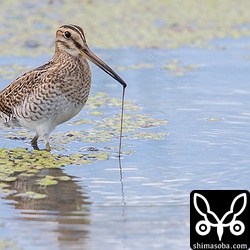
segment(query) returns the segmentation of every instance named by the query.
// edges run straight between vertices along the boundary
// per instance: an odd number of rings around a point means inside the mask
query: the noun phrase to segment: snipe
[[[87,45],[83,29],[76,25],[63,25],[56,31],[55,52],[51,60],[39,67],[25,73],[12,82],[12,83],[0,92],[0,117],[3,123],[9,126],[20,126],[36,132],[36,134],[31,142],[33,147],[38,150],[37,141],[41,136],[46,144],[46,149],[50,151],[49,136],[50,132],[54,130],[56,126],[69,120],[81,111],[88,98],[91,85],[91,71],[87,59],[94,63],[112,77],[122,84],[125,89],[126,83],[105,63],[92,52]]]

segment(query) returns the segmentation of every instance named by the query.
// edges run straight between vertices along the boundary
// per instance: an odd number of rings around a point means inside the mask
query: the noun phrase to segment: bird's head
[[[91,51],[87,44],[84,32],[82,28],[76,25],[70,25],[72,24],[68,25],[64,25],[59,28],[56,33],[56,48],[60,54],[62,50],[63,51],[75,57],[82,57],[86,58],[92,62],[112,77],[119,82],[125,87],[127,86],[123,79],[118,75],[104,62]]]

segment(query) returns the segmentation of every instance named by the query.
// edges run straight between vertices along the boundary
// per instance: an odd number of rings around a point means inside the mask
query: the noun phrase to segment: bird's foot
[[[37,141],[39,136],[35,136],[31,141],[31,146],[32,146],[34,150],[40,150],[37,144]],[[51,151],[51,148],[49,143],[47,140],[46,145],[46,149],[45,150],[49,152]]]

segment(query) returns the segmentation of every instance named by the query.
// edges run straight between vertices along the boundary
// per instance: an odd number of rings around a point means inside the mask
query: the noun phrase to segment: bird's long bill
[[[85,47],[82,51],[81,49],[81,53],[83,53],[83,56],[87,57],[89,60],[99,67],[108,74],[116,80],[123,85],[124,89],[127,85],[121,77],[117,74],[104,62],[91,51],[87,45],[85,45]]]

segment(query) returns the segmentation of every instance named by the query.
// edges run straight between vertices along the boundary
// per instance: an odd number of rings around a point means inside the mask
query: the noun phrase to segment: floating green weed
[[[56,185],[58,182],[55,178],[54,176],[50,176],[48,175],[43,178],[38,180],[37,181],[37,182],[40,186],[45,187],[52,185]]]
[[[216,122],[225,120],[223,118],[213,117],[209,117],[211,118],[207,118],[207,121],[212,122]]]
[[[168,70],[170,75],[173,76],[184,76],[187,72],[191,71],[196,70],[200,67],[196,65],[190,65],[182,66],[182,64],[180,60],[174,59],[175,60],[171,60],[163,67]]]
[[[99,120],[91,121],[91,128],[78,131],[72,130],[67,133],[63,132],[54,133],[52,139],[55,144],[66,144],[72,141],[76,141],[80,142],[89,143],[106,142],[111,141],[119,135],[120,127],[120,116],[119,115],[112,117],[107,117]],[[125,114],[123,126],[124,138],[134,139],[138,138],[143,139],[151,139],[156,140],[165,138],[169,133],[158,133],[143,131],[139,137],[137,131],[143,129],[148,129],[165,125],[168,123],[166,120],[157,119],[149,115],[143,114]],[[76,123],[69,123],[72,125],[76,125],[81,124],[79,119]]]
[[[75,165],[82,165],[91,163],[92,161],[101,160],[108,160],[110,153],[96,149],[94,152],[90,149],[83,150],[82,153],[73,154],[67,155],[63,155],[55,154],[44,151],[39,151],[35,150],[29,151],[28,149],[20,148],[15,149],[0,149],[0,158],[1,162],[0,167],[0,179],[1,183],[0,188],[0,193],[9,193],[5,190],[8,190],[9,186],[8,184],[18,180],[24,180],[28,178],[36,178],[36,184],[43,188],[53,185],[57,185],[59,181],[69,181],[72,179],[68,176],[57,176],[47,175],[41,178],[38,174],[42,169],[49,168],[47,169],[59,168],[62,166],[74,164]],[[19,197],[37,199],[41,199],[47,197],[42,194],[29,191],[22,193],[14,196]]]
[[[52,186],[57,184],[59,180],[60,181],[67,181],[71,180],[69,176],[58,176],[46,175],[44,178],[37,180],[37,184],[41,186],[42,187]]]
[[[10,249],[14,250],[18,250],[21,248],[17,246],[13,241],[6,239],[0,239],[0,250],[6,250]]]
[[[47,197],[47,195],[46,194],[42,194],[31,191],[27,191],[27,192],[15,194],[14,196],[17,197],[19,197],[31,199],[43,199]]]
[[[250,31],[247,26],[250,22],[250,14],[249,16],[250,2],[247,0],[241,0],[240,4],[234,0],[225,0],[215,1],[207,0],[199,1],[187,0],[183,1],[169,0],[161,1],[153,0],[149,1],[133,0],[129,0],[111,1],[89,1],[83,0],[61,1],[50,1],[12,0],[12,1],[1,1],[0,17],[1,25],[0,34],[1,38],[0,43],[0,47],[1,55],[33,55],[52,54],[54,49],[54,39],[56,29],[64,23],[73,23],[82,26],[86,31],[89,44],[96,47],[105,48],[135,47],[140,48],[176,48],[180,46],[207,46],[207,41],[218,38],[231,37],[236,39],[243,36],[250,36]]]
[[[62,155],[54,154],[44,151],[35,151],[37,150],[29,151],[28,149],[18,148],[16,149],[4,149],[0,150],[0,180],[4,182],[10,182],[14,181],[18,178],[24,177],[28,177],[32,176],[36,173],[38,173],[41,169],[46,168],[59,168],[62,166],[73,164],[82,165],[91,163],[91,161],[88,157],[87,153],[79,155]],[[53,179],[54,182],[59,179]]]
[[[107,152],[102,152],[98,153],[92,153],[91,155],[91,153],[87,156],[90,158],[96,159],[99,160],[107,160],[109,157],[109,153]]]
[[[168,137],[168,133],[166,132],[159,133],[155,133],[139,132],[141,133],[136,133],[132,136],[135,138],[147,139],[156,140],[162,140],[166,138],[167,135]]]
[[[98,116],[102,116],[103,114],[103,112],[99,111],[93,111],[89,112],[89,115]]]
[[[96,110],[96,109],[106,105],[109,107],[120,107],[121,105],[121,101],[120,99],[108,96],[108,94],[104,92],[98,92],[93,95],[89,97],[88,101],[86,104],[84,108],[87,109],[91,109],[95,110],[90,112],[90,114],[94,114],[92,112],[100,112]],[[141,108],[135,101],[129,100],[125,100],[124,109],[125,110],[132,110],[136,111],[137,110],[141,110]]]
[[[117,70],[132,70],[141,69],[150,68],[154,68],[154,64],[148,63],[138,63],[140,64],[125,66],[118,66],[114,68]]]

